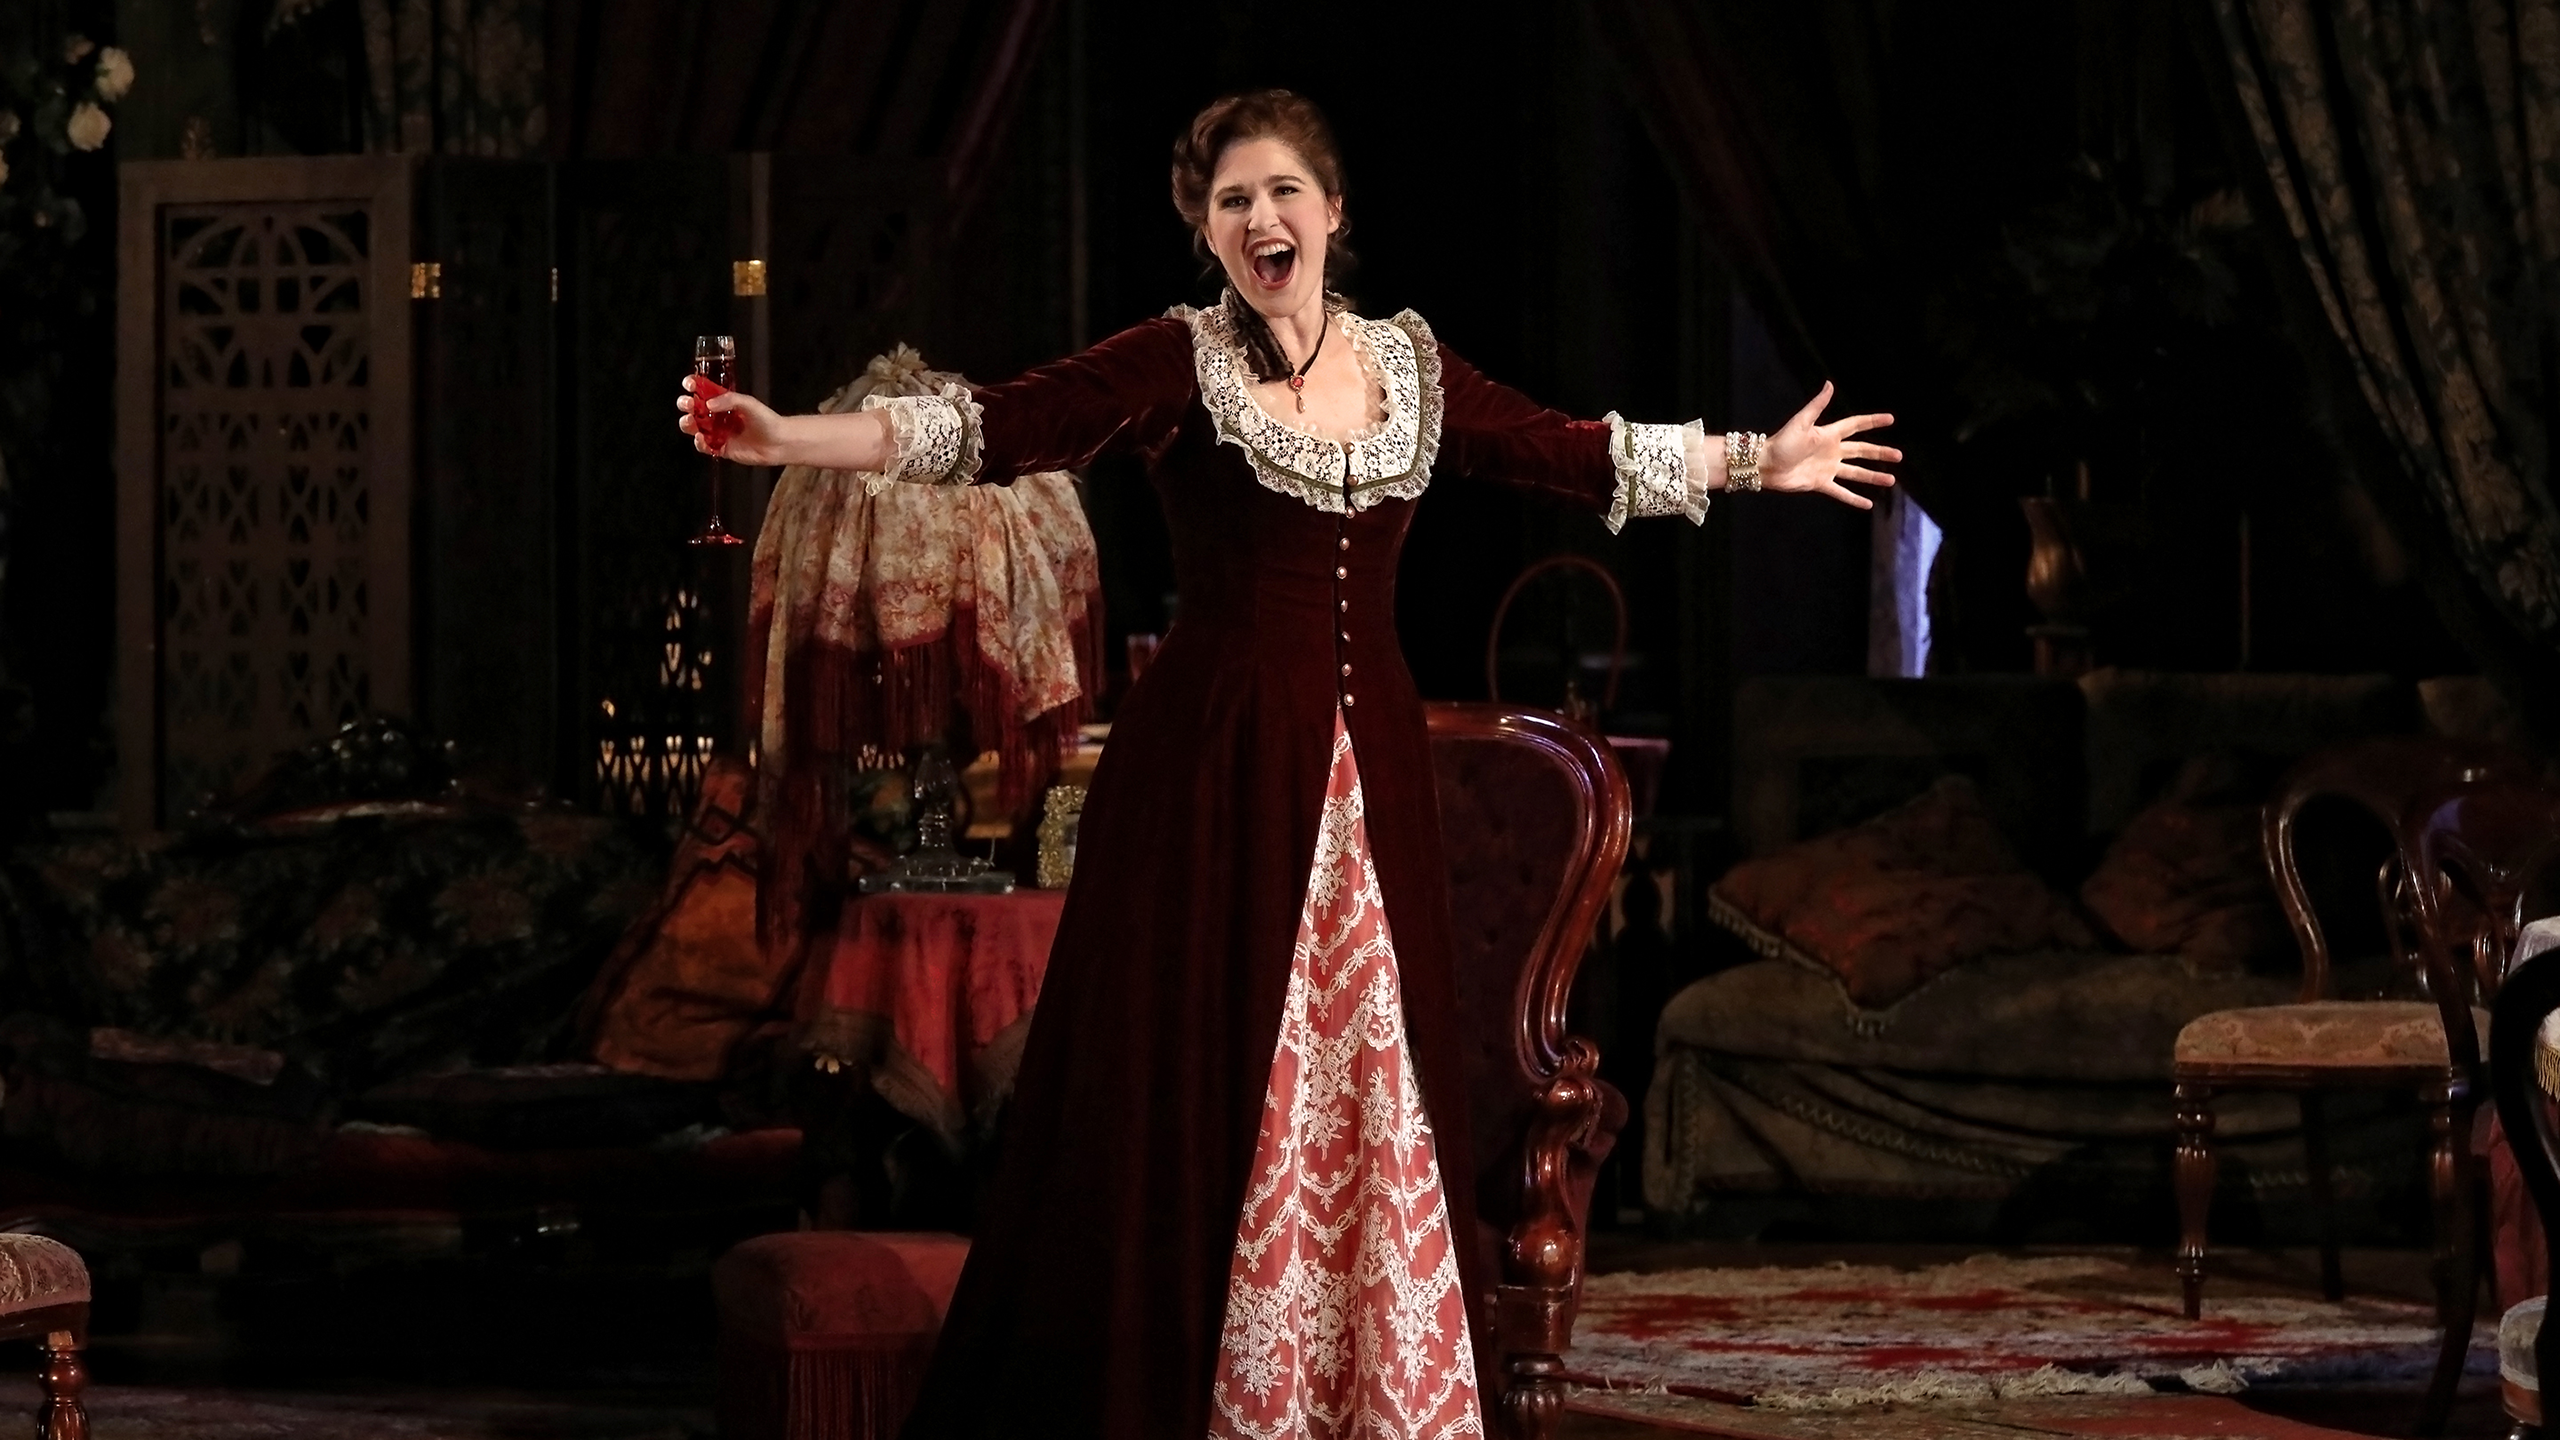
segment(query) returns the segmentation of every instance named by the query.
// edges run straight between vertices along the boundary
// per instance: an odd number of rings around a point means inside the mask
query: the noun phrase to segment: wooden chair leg
[[[2299,1103],[2310,1192],[2319,1213],[2319,1241],[2322,1294],[2333,1303],[2344,1299],[2340,1238],[2323,1095],[2316,1091],[2303,1091]]]
[[[1569,1342],[1575,1302],[1570,1288],[1504,1284],[1495,1286],[1495,1332],[1501,1338],[1503,1394],[1499,1397],[1499,1416],[1485,1415],[1489,1430],[1507,1440],[1551,1440],[1561,1415],[1564,1395],[1562,1351]]]
[[[2432,1142],[2429,1171],[2436,1231],[2435,1264],[2439,1322],[2443,1329],[2437,1361],[2419,1419],[2418,1434],[2428,1436],[2441,1434],[2451,1411],[2470,1346],[2480,1281],[2469,1147],[2474,1106],[2463,1085],[2456,1080],[2426,1093]]]
[[[1551,1356],[1513,1357],[1506,1367],[1506,1391],[1502,1398],[1501,1418],[1497,1423],[1509,1440],[1550,1440],[1561,1416],[1563,1397],[1561,1358]]]
[[[2215,1160],[2212,1148],[2214,1118],[2211,1107],[2212,1087],[2200,1081],[2180,1080],[2176,1087],[2176,1144],[2174,1174],[2182,1231],[2176,1266],[2182,1288],[2185,1314],[2190,1319],[2200,1316],[2208,1219],[2215,1180]]]
[[[87,1384],[87,1375],[81,1357],[79,1340],[72,1331],[52,1331],[43,1342],[44,1366],[39,1377],[45,1398],[38,1434],[41,1440],[89,1440],[89,1427],[82,1396]]]

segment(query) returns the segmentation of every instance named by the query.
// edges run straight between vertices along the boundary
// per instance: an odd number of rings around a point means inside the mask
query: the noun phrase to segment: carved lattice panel
[[[118,342],[118,739],[124,820],[137,830],[166,823],[257,778],[279,755],[371,710],[402,714],[409,701],[410,303],[406,291],[412,165],[401,157],[319,157],[208,162],[134,162],[120,167]]]
[[[371,368],[371,218],[364,210],[318,205],[168,207],[161,219],[160,555],[161,785],[164,804],[182,810],[240,787],[277,754],[359,716],[373,704],[371,557],[374,518]]]

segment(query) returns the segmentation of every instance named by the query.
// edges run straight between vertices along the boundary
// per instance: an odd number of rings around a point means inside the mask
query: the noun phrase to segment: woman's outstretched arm
[[[886,470],[893,457],[889,417],[875,409],[785,416],[745,392],[729,392],[700,403],[693,398],[694,378],[687,376],[677,401],[679,431],[691,437],[697,451],[712,453],[698,426],[697,411],[737,415],[741,428],[720,451],[723,457],[741,464],[763,466],[806,466],[818,469],[871,472]]]
[[[720,452],[726,458],[749,465],[802,465],[924,483],[1004,482],[1023,474],[1078,468],[1113,450],[1144,447],[1171,433],[1194,391],[1188,328],[1169,318],[1132,327],[1072,357],[1036,368],[1003,384],[972,389],[952,383],[938,396],[870,397],[859,411],[784,416],[749,394],[728,393],[697,403],[690,376],[676,400],[680,430],[708,454],[699,426],[699,411],[739,415],[741,427]]]
[[[1727,436],[1706,434],[1700,424],[1653,425],[1628,423],[1614,414],[1600,421],[1574,420],[1486,377],[1444,346],[1438,349],[1445,409],[1440,458],[1445,469],[1545,493],[1572,504],[1603,512],[1613,531],[1630,516],[1681,514],[1702,521],[1710,493],[1729,488]],[[1891,415],[1858,415],[1825,424],[1819,419],[1834,390],[1827,382],[1811,401],[1758,447],[1757,487],[1770,491],[1819,493],[1859,509],[1874,502],[1843,487],[1841,481],[1890,486],[1893,477],[1859,462],[1893,463],[1903,458],[1897,449],[1856,438],[1891,423]]]

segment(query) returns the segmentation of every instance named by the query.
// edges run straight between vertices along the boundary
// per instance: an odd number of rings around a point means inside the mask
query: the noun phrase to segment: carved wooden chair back
[[[2292,767],[2263,812],[2262,842],[2270,879],[2303,956],[2302,1003],[2330,998],[2332,958],[2327,936],[2303,878],[2297,857],[2299,822],[2304,809],[2315,801],[2332,798],[2350,801],[2382,823],[2393,844],[2375,876],[2384,929],[2396,965],[2422,974],[2424,959],[2418,931],[2423,917],[2412,877],[2418,866],[2419,836],[2439,807],[2454,795],[2503,782],[2538,783],[2542,768],[2529,756],[2490,744],[2415,736],[2388,736],[2356,741],[2318,752]]]
[[[1594,1044],[1567,1031],[1567,996],[1630,844],[1631,804],[1625,773],[1600,737],[1552,713],[1484,704],[1433,704],[1428,722],[1448,869],[1463,1023],[1471,1039],[1470,1107],[1481,1171],[1476,1180],[1483,1220],[1499,1232],[1498,1334],[1507,1375],[1502,1407],[1514,1436],[1544,1436],[1561,1407],[1560,1353],[1569,1335],[1581,1272],[1587,1181],[1575,1186],[1571,1158],[1600,1122],[1604,1097]]]
[[[2494,1001],[2527,914],[2527,905],[2560,857],[2560,786],[2540,777],[2500,777],[2472,782],[2434,806],[2416,823],[2415,859],[2407,885],[2424,977],[2446,1020],[2450,1059],[2457,1068],[2476,1069],[2480,1059],[2471,1024],[2459,1023],[2467,1009]]]

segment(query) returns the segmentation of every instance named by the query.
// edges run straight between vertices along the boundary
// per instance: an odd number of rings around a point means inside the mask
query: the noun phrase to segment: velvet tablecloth
[[[796,1010],[800,1045],[824,1066],[856,1068],[891,1106],[934,1130],[955,1149],[974,1127],[984,1127],[1011,1088],[1059,922],[1064,891],[1021,890],[1009,895],[883,894],[848,902],[833,942],[820,946],[802,980]]]

